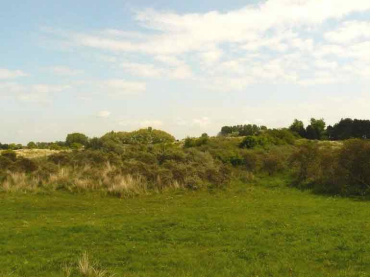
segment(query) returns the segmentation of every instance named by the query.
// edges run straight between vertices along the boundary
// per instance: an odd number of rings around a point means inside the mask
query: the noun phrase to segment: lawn
[[[123,199],[91,194],[72,194],[61,192],[50,194],[0,194],[0,276],[36,276],[41,277],[64,276],[62,269],[65,265],[75,266],[84,251],[104,269],[119,276],[260,276],[307,276],[311,277],[330,276],[370,276],[370,202],[348,199],[319,196],[280,186],[274,187],[274,182],[265,182],[271,184],[266,186],[234,184],[233,189],[209,191],[175,191]],[[79,276],[76,271],[70,276]]]

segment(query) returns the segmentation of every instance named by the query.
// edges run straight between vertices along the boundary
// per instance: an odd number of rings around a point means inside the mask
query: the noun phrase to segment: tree
[[[73,144],[79,144],[83,146],[87,146],[89,141],[88,137],[85,135],[81,133],[72,133],[67,135],[66,142],[67,146],[71,147]],[[75,146],[77,145],[73,145]]]
[[[36,149],[37,147],[36,143],[32,141],[28,143],[27,146],[28,149]]]
[[[91,149],[97,150],[102,148],[103,147],[103,143],[102,140],[96,137],[95,137],[91,139],[90,138],[88,148]]]
[[[319,119],[311,118],[310,123],[311,123],[306,129],[306,137],[309,139],[316,139],[320,140],[324,138],[326,135],[326,129],[325,131],[326,124],[324,120],[325,119]]]
[[[319,136],[317,132],[313,127],[312,125],[308,125],[306,129],[306,136],[305,136],[306,138],[311,140],[315,140],[319,139]]]
[[[258,145],[258,141],[256,137],[254,136],[247,136],[247,138],[246,136],[240,144],[239,147],[242,148],[252,149]]]
[[[291,131],[296,133],[300,136],[302,137],[306,137],[306,131],[303,122],[297,119],[295,119],[291,126],[289,128]]]

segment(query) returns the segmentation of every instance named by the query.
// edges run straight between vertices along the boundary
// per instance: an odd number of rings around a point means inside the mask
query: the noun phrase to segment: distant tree
[[[233,131],[232,127],[228,126],[225,126],[221,128],[221,130],[220,135],[222,136],[226,136],[232,133]]]
[[[370,120],[362,120],[346,118],[347,119],[342,119],[337,123],[333,126],[329,126],[327,129],[328,135],[330,139],[335,140],[344,140],[352,138],[370,139]]]
[[[302,137],[306,137],[306,130],[303,122],[297,119],[295,119],[291,126],[290,125],[289,130],[296,133],[300,136]]]
[[[221,136],[230,136],[234,137],[241,136],[250,136],[257,135],[261,132],[262,128],[256,125],[248,124],[246,125],[226,126],[225,126],[221,128],[221,132],[218,134]],[[267,129],[264,125],[264,130],[268,130]]]
[[[32,141],[28,143],[27,146],[28,149],[36,149],[37,147],[36,143]]]
[[[61,150],[62,148],[59,144],[55,143],[51,143],[49,146],[49,149],[52,150]]]
[[[184,148],[189,148],[197,146],[195,144],[195,139],[188,137],[187,137],[184,142]]]
[[[71,144],[70,147],[71,149],[78,150],[83,148],[84,146],[84,145],[80,143],[75,142]]]
[[[258,139],[254,136],[246,136],[240,144],[239,147],[242,148],[252,149],[258,145]]]
[[[324,120],[325,119],[319,119],[311,118],[309,127],[308,125],[306,129],[306,137],[309,139],[318,139],[316,140],[324,139],[326,135],[326,124]]]
[[[91,139],[90,138],[87,148],[97,150],[102,148],[103,146],[103,141],[100,139],[96,137],[95,137]]]
[[[89,142],[89,140],[87,136],[81,133],[70,133],[72,134],[68,134],[66,140],[66,145],[70,147],[74,144],[79,144],[83,146],[87,146]],[[75,146],[77,145],[73,145]]]
[[[13,150],[18,150],[23,148],[22,144],[18,144],[13,143],[9,144],[8,149]]]

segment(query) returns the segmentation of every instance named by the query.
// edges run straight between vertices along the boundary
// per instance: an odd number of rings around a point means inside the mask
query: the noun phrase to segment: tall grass
[[[111,274],[106,270],[99,268],[98,264],[93,264],[91,261],[87,252],[86,251],[78,261],[76,266],[67,265],[63,267],[63,272],[65,277],[69,277],[79,275],[77,276],[90,277],[111,277],[116,276],[115,274]]]
[[[157,176],[155,184],[149,184],[146,178],[137,174],[133,175],[120,172],[118,168],[107,163],[104,167],[98,169],[89,166],[73,168],[74,167],[59,167],[56,172],[41,176],[37,174],[28,174],[21,172],[7,172],[5,180],[0,185],[0,191],[7,192],[20,192],[25,193],[32,192],[64,190],[71,192],[84,192],[99,191],[111,195],[119,197],[131,196],[147,194],[150,189],[157,192],[168,189],[177,189],[184,188],[185,184],[181,184],[174,179],[170,184],[164,182],[160,176]]]

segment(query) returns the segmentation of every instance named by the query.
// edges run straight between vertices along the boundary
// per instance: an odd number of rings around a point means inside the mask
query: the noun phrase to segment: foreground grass
[[[64,193],[43,195],[0,194],[0,276],[65,276],[62,269],[66,265],[71,267],[78,266],[77,261],[86,251],[93,261],[99,261],[99,266],[118,276],[307,276],[370,276],[370,203],[347,199],[325,197],[280,187],[278,182],[269,180],[269,186],[237,185],[228,191],[196,192],[178,191],[127,199],[108,198],[97,194],[76,195]],[[82,276],[77,272],[72,272],[72,276]]]

